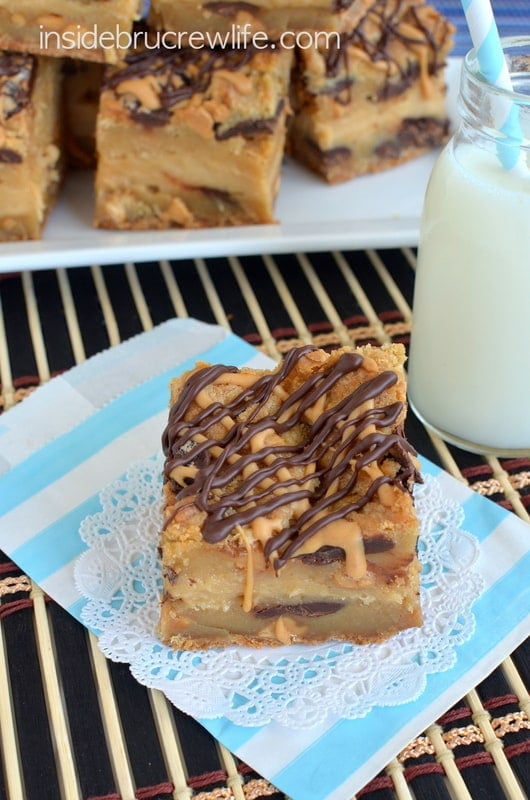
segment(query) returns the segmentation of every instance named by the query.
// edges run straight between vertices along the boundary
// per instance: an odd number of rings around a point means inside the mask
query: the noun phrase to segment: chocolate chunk
[[[445,139],[448,134],[449,124],[448,120],[442,120],[424,117],[425,118],[408,118],[403,121],[396,138],[381,143],[374,151],[377,156],[382,159],[397,159],[405,148],[431,148],[440,145]]]
[[[214,187],[202,186],[200,187],[194,187],[203,194],[208,197],[215,200],[216,199],[224,203],[233,204],[237,203],[228,191],[216,188]]]
[[[381,534],[381,535],[367,539],[363,539],[364,550],[366,555],[390,551],[394,546],[394,542],[389,538]]]
[[[147,110],[143,109],[139,110],[129,110],[129,115],[133,121],[147,127],[163,127],[169,122],[169,112],[165,109]]]
[[[204,443],[198,445],[193,441],[187,441],[183,446],[172,449],[172,456],[183,465],[188,466],[194,466],[200,469],[207,467],[211,460],[211,455]]]
[[[321,566],[336,562],[345,560],[345,552],[343,548],[326,545],[313,553],[306,554],[299,557],[300,560],[305,564],[313,566]]]
[[[317,143],[307,138],[305,141],[307,147],[314,152],[319,164],[327,168],[350,159],[351,155],[350,149],[346,147],[337,147],[326,150],[322,150]]]
[[[24,160],[21,155],[15,151],[9,148],[0,148],[0,163],[8,163],[12,164],[16,163],[20,163]]]
[[[393,139],[384,141],[375,148],[374,153],[377,157],[383,160],[393,160],[399,158],[400,155],[403,148],[397,139]]]
[[[29,104],[37,67],[37,63],[32,55],[17,53],[5,52],[0,54],[0,96],[4,97],[3,117],[7,119],[22,111]]]
[[[284,101],[281,99],[273,117],[267,118],[242,120],[235,125],[227,129],[221,130],[218,123],[214,126],[216,140],[221,141],[236,136],[250,137],[264,133],[269,134],[273,133],[276,128],[278,119],[284,107]]]
[[[303,563],[312,566],[321,566],[336,562],[345,560],[345,552],[343,548],[325,545],[315,552],[298,557]],[[383,552],[390,550],[394,547],[393,541],[383,535],[382,535],[363,540],[363,546],[366,554],[373,554]]]
[[[336,613],[344,607],[344,604],[340,602],[326,602],[312,602],[289,605],[259,606],[254,607],[253,612],[254,615],[265,619],[273,618],[285,615],[303,617],[315,617],[324,616]]]
[[[336,13],[346,10],[352,5],[353,0],[333,0],[332,7],[333,12]]]
[[[178,484],[172,477],[169,481],[172,490],[177,497],[182,492],[183,492],[186,487],[192,485],[193,481],[191,478],[186,478],[182,481],[182,485]]]
[[[170,567],[166,565],[164,573],[166,578],[171,585],[174,585],[177,581],[179,576],[177,572]]]
[[[208,467],[211,460],[211,456],[204,444],[198,445],[193,442],[188,442],[186,445],[176,450],[173,455],[175,459],[185,460],[182,466],[195,467],[200,470]],[[189,477],[183,479],[183,486],[169,476],[165,476],[170,482],[173,491],[178,495],[184,491],[184,488],[193,484],[193,478]]]
[[[254,15],[259,9],[256,5],[247,2],[237,1],[232,2],[221,0],[216,1],[218,2],[211,2],[203,3],[202,7],[207,10],[225,17],[235,17],[239,11],[246,11]]]
[[[403,120],[399,135],[399,140],[403,146],[426,147],[430,148],[439,145],[448,134],[449,128],[449,121],[446,119],[442,120],[430,117],[422,117],[420,118],[407,118]]]

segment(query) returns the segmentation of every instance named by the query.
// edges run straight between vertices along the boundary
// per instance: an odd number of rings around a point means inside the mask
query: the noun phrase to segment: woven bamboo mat
[[[347,343],[399,341],[408,344],[415,259],[413,250],[394,250],[131,264],[5,275],[0,278],[0,408],[9,409],[40,384],[97,352],[174,316],[189,316],[226,326],[276,359],[294,345],[311,341],[324,347]],[[169,705],[163,696],[136,684],[126,666],[107,662],[86,630],[46,596],[7,557],[0,557],[0,798],[32,800],[225,800],[284,799],[281,793],[215,742],[201,726]],[[530,792],[530,647],[527,641],[491,675],[406,748],[358,796],[368,800],[505,800],[525,800]],[[502,460],[466,454],[430,436],[411,415],[407,434],[419,451],[482,494],[529,521],[530,491],[530,458]]]

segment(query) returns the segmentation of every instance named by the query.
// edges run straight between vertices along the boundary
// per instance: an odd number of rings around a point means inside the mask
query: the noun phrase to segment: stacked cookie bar
[[[60,139],[60,61],[21,53],[4,52],[0,54],[0,241],[38,238],[58,191],[62,172],[62,159]]]
[[[300,0],[216,2],[153,0],[144,27],[134,27],[140,0],[60,0],[45,12],[28,0],[21,0],[15,14],[7,0],[0,0],[0,46],[9,48],[1,58],[5,64],[18,64],[13,53],[31,53],[32,75],[42,71],[55,83],[50,102],[41,105],[54,121],[54,146],[59,147],[61,126],[70,163],[95,166],[95,226],[113,229],[195,228],[275,222],[274,206],[280,183],[282,159],[286,153],[332,183],[400,164],[447,140],[444,69],[454,30],[447,20],[423,0],[315,0],[310,6]],[[38,237],[57,188],[61,160],[57,152],[53,181],[39,187],[41,214],[27,210],[39,224],[21,227],[0,207],[0,224],[12,239]],[[0,139],[25,138],[28,151],[44,144],[20,112],[0,107]],[[2,88],[7,98],[26,73],[21,59],[21,77],[9,75]],[[9,187],[14,165],[0,159],[0,181]],[[28,97],[38,106],[39,81],[29,80]]]
[[[150,23],[158,30],[181,32],[201,31],[215,37],[223,37],[244,29],[250,34],[265,34],[270,41],[278,41],[287,32],[295,33],[316,31],[345,32],[352,29],[364,15],[371,4],[371,0],[313,0],[309,4],[304,0],[277,0],[273,3],[260,0],[245,2],[238,0],[180,0],[177,4],[171,0],[151,0]]]
[[[168,423],[163,436],[165,456],[165,524],[160,539],[164,581],[159,629],[162,640],[176,649],[193,649],[234,644],[253,646],[344,640],[361,643],[381,641],[401,630],[422,624],[419,590],[420,567],[416,553],[419,528],[411,490],[419,476],[414,452],[402,434],[406,411],[402,345],[326,351],[309,346],[291,350],[277,369],[270,372],[202,364],[172,383]]]
[[[59,0],[50,4],[31,0],[0,0],[0,241],[35,239],[41,236],[46,219],[59,191],[67,153],[72,154],[74,163],[91,163],[94,154],[93,130],[94,90],[99,95],[100,63],[117,61],[118,50],[109,39],[100,42],[97,31],[131,31],[134,21],[140,14],[141,0]],[[88,66],[74,67],[67,56],[81,58]],[[92,86],[89,100],[87,82]],[[63,82],[63,71],[68,74]]]
[[[117,30],[130,31],[134,20],[140,17],[143,5],[141,0],[57,0],[51,3],[40,0],[0,0],[0,49],[62,57],[66,55],[71,55],[84,60],[115,62],[120,56],[117,37],[99,37],[98,32],[106,31],[114,34]]]
[[[98,164],[96,179],[96,225],[107,228],[158,229],[176,226],[188,228],[222,225],[266,223],[275,221],[273,208],[280,181],[280,168],[284,150],[291,58],[291,51],[272,47],[256,50],[250,46],[243,49],[217,49],[141,50],[130,54],[123,63],[107,71],[102,94],[97,128]]]
[[[444,68],[451,45],[451,26],[433,7],[410,0],[375,0],[356,27],[341,35],[340,42],[327,49],[320,47],[300,50],[293,82],[293,99],[294,113],[290,130],[290,148],[294,156],[332,184],[359,175],[384,170],[418,156],[446,140],[449,126],[445,105],[445,87]]]

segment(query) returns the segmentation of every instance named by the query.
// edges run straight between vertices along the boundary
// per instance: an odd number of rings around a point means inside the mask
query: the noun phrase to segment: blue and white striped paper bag
[[[78,532],[83,519],[99,510],[101,490],[124,474],[131,464],[147,459],[159,450],[161,433],[167,418],[169,379],[194,365],[196,360],[262,368],[272,363],[244,341],[221,328],[190,320],[173,320],[94,357],[36,390],[22,403],[0,416],[0,547],[55,600],[79,620],[84,600],[75,588],[73,566],[86,547]],[[401,705],[374,709],[362,719],[348,720],[334,718],[309,729],[293,731],[273,722],[258,728],[242,727],[225,718],[199,721],[227,747],[294,800],[347,800],[418,734],[486,675],[528,635],[530,628],[530,525],[474,492],[423,458],[422,471],[436,476],[446,494],[464,507],[466,527],[480,542],[479,568],[486,588],[473,606],[477,627],[471,639],[459,647],[455,665],[446,671],[428,676],[426,688],[417,700]]]

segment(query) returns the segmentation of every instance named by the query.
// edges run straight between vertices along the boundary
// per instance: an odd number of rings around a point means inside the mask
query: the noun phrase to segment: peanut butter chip
[[[161,103],[158,91],[158,85],[155,78],[148,76],[144,78],[133,78],[122,82],[117,88],[118,95],[131,95],[138,100],[145,109],[154,110],[161,108]]]
[[[171,201],[165,212],[168,217],[175,222],[183,226],[191,226],[194,221],[194,217],[192,213],[181,199],[175,196]]]
[[[372,373],[376,373],[378,368],[376,361],[372,358],[365,356],[363,362],[363,368],[368,372]]]
[[[211,139],[214,135],[214,119],[210,111],[203,106],[190,106],[181,112],[186,124],[204,139]]]
[[[230,87],[234,88],[239,94],[249,94],[252,90],[252,81],[249,76],[237,71],[219,70],[214,77],[214,81],[224,82],[228,83]]]
[[[280,530],[282,526],[281,519],[277,517],[271,516],[269,517],[259,517],[251,522],[252,533],[254,537],[262,546],[276,533]]]

